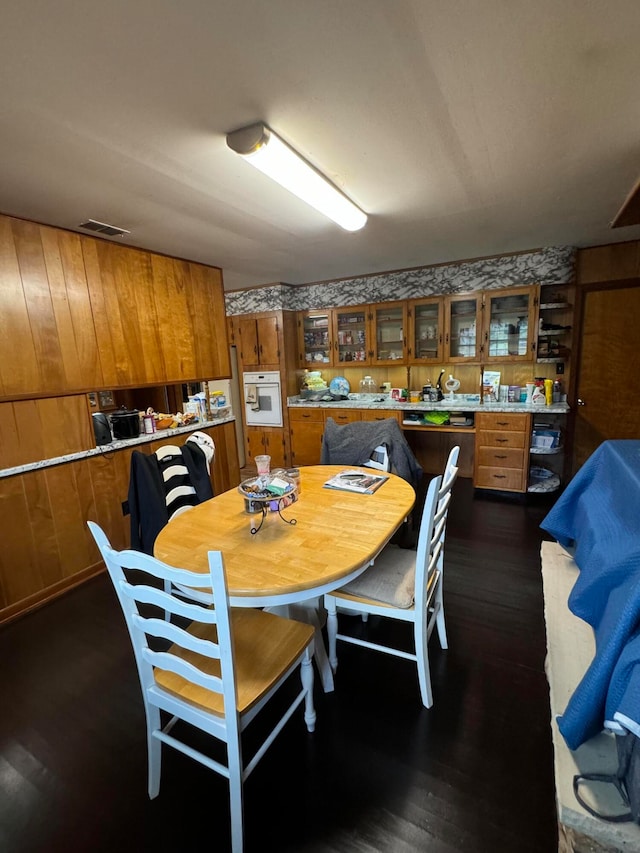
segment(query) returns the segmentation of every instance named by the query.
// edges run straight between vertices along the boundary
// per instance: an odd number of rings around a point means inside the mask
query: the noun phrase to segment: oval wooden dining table
[[[243,496],[234,488],[184,512],[165,526],[156,539],[153,556],[173,566],[208,574],[208,551],[220,551],[223,556],[231,607],[276,607],[309,601],[354,579],[371,563],[411,512],[415,501],[415,491],[405,480],[389,473],[388,480],[371,495],[324,488],[326,481],[348,466],[305,466],[300,469],[300,491],[297,502],[282,510],[282,519],[276,511],[268,513],[259,531],[253,535]],[[323,675],[325,690],[333,688],[325,668]],[[290,525],[283,518],[297,522]]]
[[[245,512],[243,496],[235,489],[229,490],[182,513],[162,529],[155,542],[154,556],[168,564],[198,572],[208,573],[208,551],[222,551],[231,606],[265,606],[294,603],[316,596],[349,582],[362,571],[388,542],[410,512],[415,500],[415,492],[408,482],[390,473],[387,481],[372,495],[340,491],[323,487],[326,481],[347,466],[306,466],[300,469],[301,488],[297,501],[281,511],[284,519],[295,519],[296,524],[288,524],[275,512],[268,513],[260,530],[252,535],[250,531],[250,515]]]

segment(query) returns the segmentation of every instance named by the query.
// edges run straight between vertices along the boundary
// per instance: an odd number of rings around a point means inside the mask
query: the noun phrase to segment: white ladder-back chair
[[[443,573],[442,556],[452,487],[457,475],[458,467],[451,467],[445,482],[441,476],[432,479],[427,490],[416,551],[389,545],[379,555],[372,566],[353,582],[325,596],[325,606],[328,612],[329,659],[334,672],[337,668],[336,644],[338,639],[416,662],[422,703],[428,709],[433,703],[428,656],[428,640],[436,624],[441,648],[447,648],[442,592]],[[380,616],[413,623],[415,654],[338,632],[337,607],[342,611]]]
[[[243,783],[296,709],[304,701],[306,726],[312,733],[316,717],[313,702],[312,627],[251,608],[229,608],[222,553],[209,551],[209,575],[173,568],[148,555],[130,550],[115,552],[98,524],[87,522],[105,562],[119,600],[129,630],[141,685],[147,723],[148,789],[150,799],[159,795],[162,744],[167,744],[229,779],[232,852],[241,853],[243,846]],[[243,762],[241,733],[300,664],[302,688],[248,763]],[[181,741],[172,729],[180,719],[226,744],[227,762],[222,764]],[[184,600],[160,588],[167,581],[183,590],[195,588],[208,590],[209,606]],[[190,624],[185,628],[164,618],[165,611]],[[150,640],[161,641],[164,650],[153,650]],[[163,724],[160,712],[169,717]]]

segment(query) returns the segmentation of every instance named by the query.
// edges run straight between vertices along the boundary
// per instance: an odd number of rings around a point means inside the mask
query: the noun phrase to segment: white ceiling
[[[640,2],[636,0],[255,0],[88,0],[3,0],[0,21],[0,211],[70,229],[91,217],[132,231],[122,242],[222,267],[227,290],[280,281],[295,284],[549,246],[584,246],[640,238],[640,227],[611,230],[609,224],[640,173]],[[225,146],[225,133],[260,119],[267,123],[371,215],[363,231],[348,234],[268,180]]]

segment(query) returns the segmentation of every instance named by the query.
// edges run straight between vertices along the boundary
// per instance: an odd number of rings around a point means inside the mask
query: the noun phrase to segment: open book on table
[[[346,469],[324,483],[324,487],[334,489],[348,491],[363,494],[372,494],[388,479],[388,475],[382,474],[365,472],[353,469]]]

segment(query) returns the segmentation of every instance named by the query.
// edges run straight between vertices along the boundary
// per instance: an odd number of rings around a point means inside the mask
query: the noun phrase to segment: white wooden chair
[[[416,551],[400,548],[394,545],[387,546],[375,560],[374,564],[353,582],[325,596],[325,606],[328,612],[329,659],[334,672],[337,668],[336,644],[338,639],[416,662],[421,696],[424,706],[430,708],[433,702],[428,657],[428,640],[436,624],[441,648],[447,649],[447,640],[442,597],[443,567],[442,558],[452,486],[457,476],[458,467],[452,466],[447,468],[446,479],[439,476],[430,481],[425,501]],[[375,615],[413,623],[415,652],[411,653],[389,646],[385,646],[338,632],[337,607],[342,611]]]
[[[146,554],[130,550],[115,552],[100,527],[89,520],[88,525],[101,552],[117,594],[129,630],[141,685],[147,723],[148,791],[151,799],[159,794],[162,744],[167,744],[229,779],[232,852],[241,853],[243,846],[243,784],[294,711],[304,701],[306,726],[313,732],[316,718],[313,702],[312,627],[251,608],[229,608],[224,568],[221,552],[209,552],[209,576],[171,567]],[[247,764],[242,759],[241,733],[301,663],[302,688]],[[172,730],[176,722],[183,720],[226,744],[227,762],[221,764],[181,741]],[[208,589],[210,606],[183,600],[157,587],[168,580],[182,589]],[[185,628],[163,618],[164,610],[191,623]],[[153,651],[148,638],[157,638],[170,644],[164,651]],[[163,725],[160,712],[170,716]],[[148,616],[149,604],[158,612]],[[145,604],[143,616],[138,604]]]

